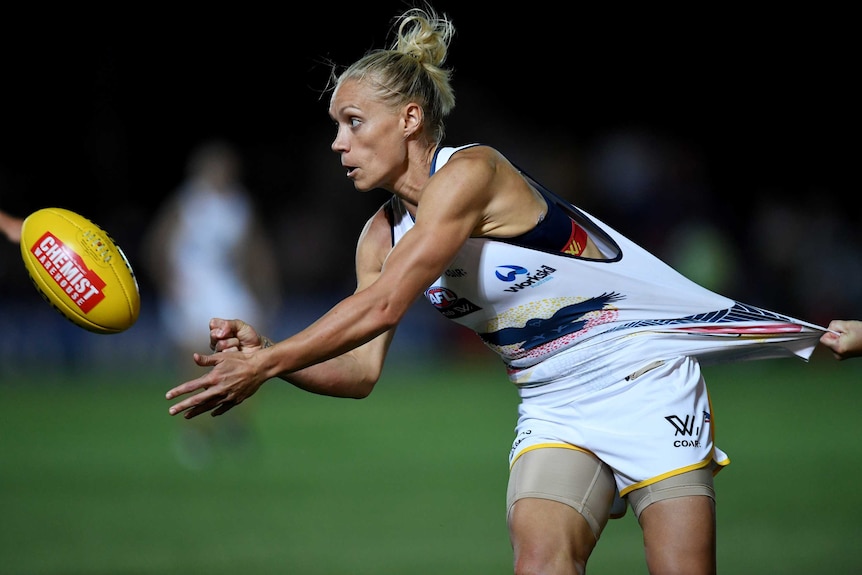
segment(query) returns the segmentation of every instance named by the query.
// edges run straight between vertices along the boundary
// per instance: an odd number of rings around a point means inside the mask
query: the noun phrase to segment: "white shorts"
[[[542,387],[531,389],[529,394],[522,395],[515,438],[510,454],[510,467],[523,452],[544,447],[564,447],[592,453],[612,469],[620,496],[665,478],[715,463],[721,467],[729,463],[728,456],[714,445],[711,407],[706,386],[697,360],[689,357],[680,357],[652,363],[625,378],[612,381],[590,380],[587,385],[575,375],[556,381],[543,393]]]

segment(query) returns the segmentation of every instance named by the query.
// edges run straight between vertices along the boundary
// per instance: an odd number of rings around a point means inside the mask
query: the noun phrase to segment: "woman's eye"
[[[353,127],[357,127],[361,122],[358,118],[350,118],[349,121],[350,126]]]

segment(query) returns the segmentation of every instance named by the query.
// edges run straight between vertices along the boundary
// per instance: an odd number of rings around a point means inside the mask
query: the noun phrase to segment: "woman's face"
[[[378,98],[372,89],[362,82],[352,79],[346,80],[335,89],[330,102],[329,115],[336,122],[337,134],[331,146],[332,150],[340,155],[342,165],[357,190],[366,191],[378,188],[392,190],[398,177],[406,167],[406,125],[401,116]]]

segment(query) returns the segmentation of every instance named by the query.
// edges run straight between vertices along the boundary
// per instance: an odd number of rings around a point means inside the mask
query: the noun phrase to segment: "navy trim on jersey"
[[[605,257],[601,258],[589,258],[561,252],[557,249],[548,249],[519,243],[516,238],[506,239],[492,238],[505,242],[541,251],[551,252],[561,256],[599,262],[613,263],[622,259],[622,249],[612,237],[598,226],[578,208],[568,201],[557,195],[520,168],[515,166],[519,173],[523,176],[542,194],[549,206],[549,213],[553,204],[573,221],[584,229]]]

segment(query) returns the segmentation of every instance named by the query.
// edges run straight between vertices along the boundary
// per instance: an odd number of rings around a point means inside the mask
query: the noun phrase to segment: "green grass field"
[[[508,455],[516,413],[516,394],[497,365],[484,363],[447,371],[426,365],[414,371],[392,366],[369,399],[358,401],[313,396],[274,380],[241,408],[251,417],[255,441],[243,447],[220,445],[207,465],[196,468],[182,464],[175,449],[180,430],[191,422],[169,417],[164,392],[176,383],[170,376],[99,373],[3,375],[0,385],[0,575],[288,574],[317,575],[483,575],[511,573],[511,554],[503,515]],[[821,353],[810,362],[774,360],[707,368],[719,445],[729,453],[733,464],[718,476],[719,572],[737,574],[862,573],[862,507],[856,491],[862,460],[862,361],[838,363]],[[631,512],[609,525],[589,566],[592,574],[645,574],[640,531]],[[231,422],[207,417],[206,424]]]

